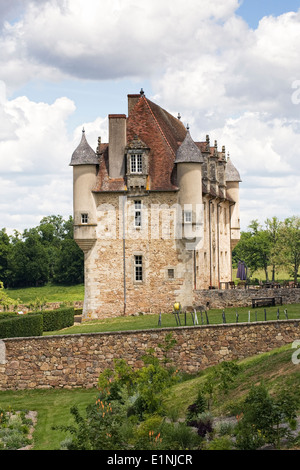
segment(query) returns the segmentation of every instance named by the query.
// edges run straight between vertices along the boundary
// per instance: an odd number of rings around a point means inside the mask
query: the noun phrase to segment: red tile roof
[[[149,159],[149,171],[148,186],[150,191],[174,191],[178,190],[176,183],[176,166],[174,163],[177,150],[184,140],[187,132],[187,130],[181,121],[173,116],[165,110],[145,97],[145,94],[139,95],[127,95],[130,97],[135,96],[136,100],[131,108],[127,121],[127,143],[129,144],[136,136],[148,146],[150,150]],[[126,177],[114,179],[109,178],[108,167],[108,144],[101,144],[98,179],[95,189],[96,192],[109,192],[122,191],[126,190]],[[195,142],[204,154],[207,150],[207,142]],[[215,148],[209,146],[209,154],[213,156]],[[218,156],[220,159],[222,154],[218,152]],[[203,190],[206,193],[205,187]]]

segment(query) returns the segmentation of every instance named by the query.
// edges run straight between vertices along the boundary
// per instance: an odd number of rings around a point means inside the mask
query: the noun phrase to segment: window
[[[168,279],[174,279],[175,277],[175,273],[174,268],[169,268],[167,271]]]
[[[83,224],[87,224],[88,222],[88,214],[84,213],[86,214],[81,214],[81,223]]]
[[[132,156],[131,154],[130,167],[130,172],[132,173],[136,173],[141,174],[142,172],[142,154],[133,154]]]
[[[192,212],[190,211],[185,211],[184,214],[184,222],[187,223],[191,223],[192,221]]]
[[[143,279],[143,271],[142,256],[140,255],[135,255],[134,258],[134,277],[135,281],[142,281]]]
[[[134,226],[137,227],[141,227],[142,225],[142,214],[141,210],[142,206],[141,205],[141,201],[134,201]]]

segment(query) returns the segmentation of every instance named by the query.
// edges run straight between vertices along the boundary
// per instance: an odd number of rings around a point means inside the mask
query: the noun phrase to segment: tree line
[[[37,227],[26,229],[22,233],[15,230],[13,235],[8,235],[5,227],[0,232],[0,279],[6,288],[17,287],[24,287],[41,286],[49,283],[68,285],[82,283],[84,279],[84,255],[76,243],[73,238],[73,220],[71,216],[65,220],[61,215],[52,215],[43,218]]]
[[[233,259],[237,264],[238,260],[244,261],[250,272],[250,277],[257,269],[263,269],[266,277],[266,281],[275,280],[275,276],[279,268],[285,268],[296,284],[300,265],[300,216],[295,216],[289,217],[281,221],[275,216],[266,220],[263,226],[256,220],[251,221],[246,232],[241,232],[241,237],[239,242],[233,252]],[[269,277],[268,268],[271,267],[271,280]]]

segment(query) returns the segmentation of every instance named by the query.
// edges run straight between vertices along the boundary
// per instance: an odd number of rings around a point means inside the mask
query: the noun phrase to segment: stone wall
[[[150,348],[155,348],[158,356],[162,357],[162,352],[158,346],[169,332],[177,342],[175,346],[170,352],[170,357],[179,369],[193,373],[224,360],[240,359],[264,352],[300,339],[300,319],[262,322],[154,329],[139,331],[101,333],[73,335],[7,339],[0,341],[0,390],[61,388],[92,387],[96,386],[99,374],[107,367],[113,367],[113,358],[122,358],[135,367],[142,366],[141,356]]]
[[[270,289],[272,288],[258,289],[252,288],[248,289],[242,288],[237,288],[233,289],[226,289],[222,290],[218,289],[204,290],[199,290],[194,292],[194,307],[201,306],[205,308],[216,308],[243,307],[252,306],[252,298],[269,297],[276,297],[276,303],[280,302],[278,297],[282,297],[282,304],[300,303],[300,288],[278,288]]]

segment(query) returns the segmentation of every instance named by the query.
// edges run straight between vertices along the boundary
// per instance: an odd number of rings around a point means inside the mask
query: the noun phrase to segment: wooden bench
[[[252,299],[252,308],[258,307],[261,306],[275,306],[276,302],[276,298],[274,297],[265,297],[261,298],[256,298]],[[277,297],[279,301],[280,305],[282,305],[282,297]]]

